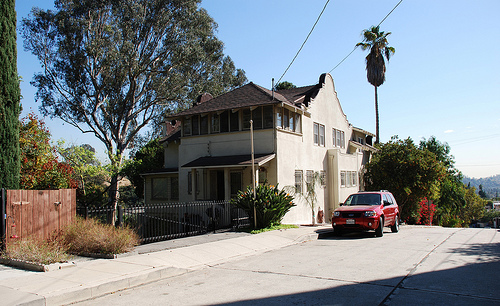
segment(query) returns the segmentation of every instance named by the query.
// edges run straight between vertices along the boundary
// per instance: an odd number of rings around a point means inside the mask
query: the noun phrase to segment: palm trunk
[[[376,121],[376,137],[375,144],[378,144],[380,140],[379,135],[379,116],[378,103],[378,99],[377,86],[373,86],[375,87],[375,103]]]

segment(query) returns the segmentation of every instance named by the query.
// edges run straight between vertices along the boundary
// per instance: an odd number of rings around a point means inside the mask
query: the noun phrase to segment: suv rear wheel
[[[391,230],[393,233],[397,233],[399,230],[399,216],[396,216],[394,224],[391,226]]]

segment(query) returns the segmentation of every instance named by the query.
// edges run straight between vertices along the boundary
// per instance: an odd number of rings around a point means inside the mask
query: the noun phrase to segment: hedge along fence
[[[44,190],[6,190],[2,189],[2,198],[1,200],[2,212],[1,236],[6,243],[25,238],[32,235],[44,238],[49,238],[52,233],[61,229],[68,224],[72,222],[76,215],[76,189]]]

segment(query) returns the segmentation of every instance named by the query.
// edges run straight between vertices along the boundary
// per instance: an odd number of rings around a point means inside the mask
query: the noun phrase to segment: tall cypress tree
[[[20,93],[19,80],[17,71],[16,22],[15,0],[2,0],[0,3],[0,188],[18,189],[19,183],[20,169],[19,150],[19,124],[20,102]]]

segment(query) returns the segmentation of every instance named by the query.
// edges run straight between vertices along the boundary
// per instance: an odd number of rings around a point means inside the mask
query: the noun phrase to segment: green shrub
[[[87,219],[77,218],[74,222],[70,224],[62,230],[59,239],[62,244],[66,245],[69,253],[76,254],[94,253],[107,254],[117,254],[126,252],[132,250],[134,246],[139,245],[139,237],[133,230],[127,227],[121,228],[117,228],[108,224],[103,224],[96,220],[92,219]]]
[[[258,229],[270,227],[271,226],[280,224],[284,216],[292,207],[297,206],[292,202],[294,197],[281,190],[279,190],[277,186],[263,185],[258,185],[256,188],[256,198],[253,197],[253,190],[251,186],[247,187],[247,189],[243,191],[239,191],[236,197],[231,201],[234,205],[246,211],[250,218],[252,227],[254,224],[254,205],[255,205],[257,224]]]
[[[49,239],[48,240],[37,237],[30,237],[7,244],[2,256],[4,258],[17,260],[34,263],[45,264],[50,264],[58,262],[66,262],[70,257],[66,252],[66,250],[64,246],[58,243],[58,241]]]

